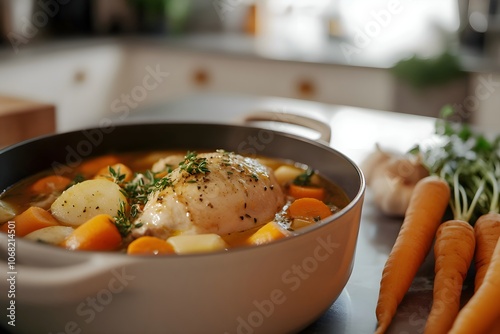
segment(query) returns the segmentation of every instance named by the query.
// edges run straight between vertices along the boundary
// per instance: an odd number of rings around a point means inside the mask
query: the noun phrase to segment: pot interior
[[[292,135],[255,127],[218,124],[157,123],[153,124],[140,124],[100,127],[41,137],[14,145],[0,151],[0,192],[17,182],[33,174],[51,168],[57,172],[66,165],[75,169],[85,158],[113,152],[117,153],[144,150],[178,149],[183,150],[210,150],[221,149],[251,156],[256,155],[287,159],[306,164],[316,169],[325,177],[335,182],[353,199],[360,195],[364,186],[363,176],[358,167],[349,159],[335,150],[319,143]]]

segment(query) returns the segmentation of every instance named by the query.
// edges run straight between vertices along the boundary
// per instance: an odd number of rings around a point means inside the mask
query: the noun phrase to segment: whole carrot
[[[483,282],[484,278],[492,257],[497,241],[500,237],[500,214],[496,212],[490,212],[479,217],[474,226],[476,241],[475,266],[476,270],[474,286],[474,291],[476,292]],[[500,333],[500,316],[495,322],[490,329],[489,333]]]
[[[399,304],[408,290],[420,266],[429,252],[436,232],[442,220],[450,199],[450,188],[446,181],[436,176],[428,176],[419,181],[413,190],[401,229],[383,270],[376,312],[378,323],[376,334],[384,333],[390,324]]]
[[[474,254],[475,246],[474,230],[470,224],[461,220],[450,220],[440,225],[436,234],[436,238],[434,247],[435,261],[435,273],[433,295],[433,303],[426,323],[425,334],[435,334],[447,333],[452,326],[460,307],[460,299],[463,283],[471,263]]]
[[[476,222],[474,228],[476,240],[475,269],[476,267],[475,282],[475,292],[479,287],[483,281],[498,239],[500,236],[500,214],[495,212],[490,212],[490,213],[480,216]]]
[[[500,242],[497,241],[493,255],[485,276],[483,282],[468,302],[460,311],[449,333],[450,334],[468,334],[473,333],[478,334],[485,333],[497,320],[500,316],[500,308],[498,304],[500,297]]]

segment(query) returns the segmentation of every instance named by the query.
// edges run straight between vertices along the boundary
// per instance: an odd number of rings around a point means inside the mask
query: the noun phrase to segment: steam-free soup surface
[[[6,190],[0,197],[0,222],[14,221],[15,225],[5,223],[1,227],[2,232],[13,233],[13,225],[17,236],[51,244],[71,250],[87,250],[118,251],[144,255],[179,254],[227,250],[234,247],[259,245],[296,235],[303,227],[316,224],[347,205],[349,200],[341,188],[316,174],[311,166],[305,166],[292,161],[286,161],[264,157],[248,157],[218,149],[213,152],[187,152],[183,151],[139,152],[106,155],[90,159],[75,168],[62,168],[56,173],[48,170],[28,178]]]

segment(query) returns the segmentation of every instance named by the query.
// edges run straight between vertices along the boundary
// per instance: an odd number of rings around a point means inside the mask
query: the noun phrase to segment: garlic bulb
[[[380,168],[383,168],[386,163],[393,157],[393,154],[382,150],[378,144],[376,144],[375,151],[370,154],[361,164],[361,168],[366,179],[367,185],[371,185],[374,176]]]
[[[428,172],[418,159],[412,156],[406,156],[389,153],[383,151],[377,146],[376,150],[365,162],[363,171],[366,177],[368,185],[373,193],[373,199],[376,206],[385,214],[392,216],[403,216],[408,206],[412,191],[418,181],[428,175]]]

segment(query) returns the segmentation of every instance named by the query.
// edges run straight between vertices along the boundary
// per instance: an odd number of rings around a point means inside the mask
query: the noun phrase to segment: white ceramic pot
[[[307,228],[301,235],[284,239],[270,244],[218,253],[161,257],[134,257],[123,254],[96,252],[73,252],[20,239],[15,240],[15,274],[9,274],[5,255],[0,279],[2,308],[15,301],[15,327],[7,325],[8,317],[1,324],[11,332],[22,333],[274,333],[297,332],[315,320],[332,305],[344,288],[352,270],[365,188],[364,178],[359,168],[349,159],[326,145],[287,134],[251,127],[209,124],[144,124],[85,130],[45,137],[0,150],[0,190],[35,172],[65,163],[75,166],[83,158],[112,151],[127,151],[137,149],[217,149],[289,159],[310,165],[341,186],[352,200],[348,206],[316,226]],[[0,240],[1,251],[8,255],[8,238],[2,233]],[[5,291],[9,291],[11,275],[15,278],[15,297],[11,299]]]

